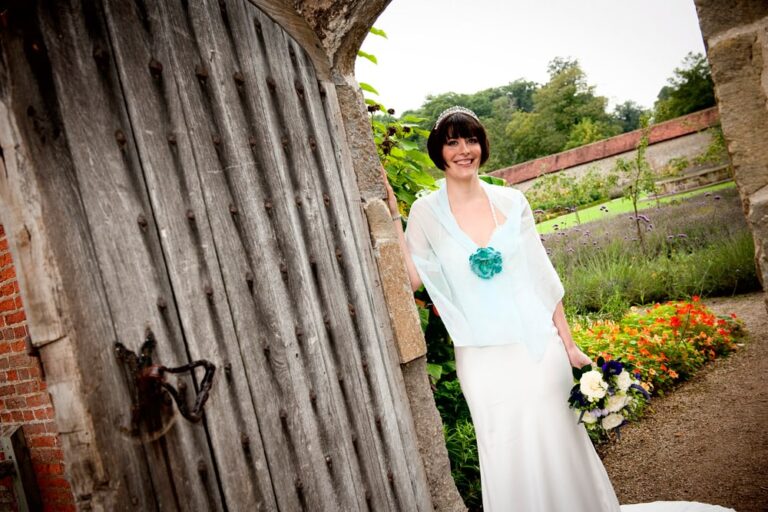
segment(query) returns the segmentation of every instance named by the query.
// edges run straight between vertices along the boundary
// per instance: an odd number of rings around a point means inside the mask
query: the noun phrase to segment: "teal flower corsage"
[[[491,247],[481,247],[469,257],[470,268],[477,276],[483,279],[489,279],[502,271],[502,256],[500,252]]]

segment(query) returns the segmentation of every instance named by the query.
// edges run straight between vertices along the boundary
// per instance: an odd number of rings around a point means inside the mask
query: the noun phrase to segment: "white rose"
[[[605,430],[610,430],[615,428],[622,424],[624,420],[624,418],[621,414],[617,413],[611,413],[602,419],[602,425]]]
[[[580,380],[580,392],[584,395],[591,401],[597,401],[605,396],[608,385],[603,379],[601,372],[594,370],[584,373]]]
[[[585,411],[582,417],[582,422],[586,424],[593,424],[597,422],[597,418],[590,412],[589,411]]]
[[[609,412],[614,413],[619,411],[626,406],[629,400],[625,393],[618,393],[611,396],[609,396],[605,403],[605,407]]]
[[[633,380],[631,375],[626,370],[622,370],[622,371],[617,377],[617,385],[621,391],[626,391],[631,385]]]

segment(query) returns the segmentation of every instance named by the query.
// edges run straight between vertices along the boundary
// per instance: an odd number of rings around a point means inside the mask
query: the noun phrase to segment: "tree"
[[[715,105],[714,86],[706,57],[700,53],[689,52],[683,60],[682,67],[674,69],[673,76],[668,79],[668,84],[661,88],[654,106],[654,122],[660,122],[713,106]]]
[[[551,80],[533,93],[533,112],[515,112],[506,128],[506,133],[514,147],[515,161],[520,162],[559,152],[565,149],[617,134],[620,128],[606,112],[607,98],[595,95],[594,88],[587,83],[586,76],[579,66],[578,61],[573,59],[556,58],[547,66]]]
[[[615,106],[612,116],[616,123],[621,126],[621,132],[626,133],[640,128],[642,119],[649,116],[650,112],[639,105],[635,102],[630,100]]]

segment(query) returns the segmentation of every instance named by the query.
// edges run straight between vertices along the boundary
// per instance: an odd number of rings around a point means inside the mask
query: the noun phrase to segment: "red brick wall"
[[[3,226],[0,224],[0,423],[22,424],[45,510],[52,512],[76,511],[70,486],[64,476],[63,453],[60,446],[52,405],[38,358],[28,354],[27,342],[28,330],[16,275]],[[7,481],[0,480],[0,507],[8,505],[2,501],[8,494]]]
[[[642,136],[642,130],[637,130],[556,154],[543,157],[491,172],[491,175],[505,179],[508,184],[517,184],[537,177],[541,175],[566,169],[626,152],[635,150]],[[719,113],[716,107],[707,109],[676,118],[650,127],[649,140],[650,145],[703,130],[719,123]]]

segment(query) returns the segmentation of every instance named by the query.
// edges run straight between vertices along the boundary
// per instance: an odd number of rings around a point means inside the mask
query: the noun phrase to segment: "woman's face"
[[[443,146],[442,155],[446,165],[445,173],[455,178],[469,177],[477,173],[481,162],[482,150],[479,140],[475,137],[469,137],[467,138],[459,137],[457,138],[449,138]]]

